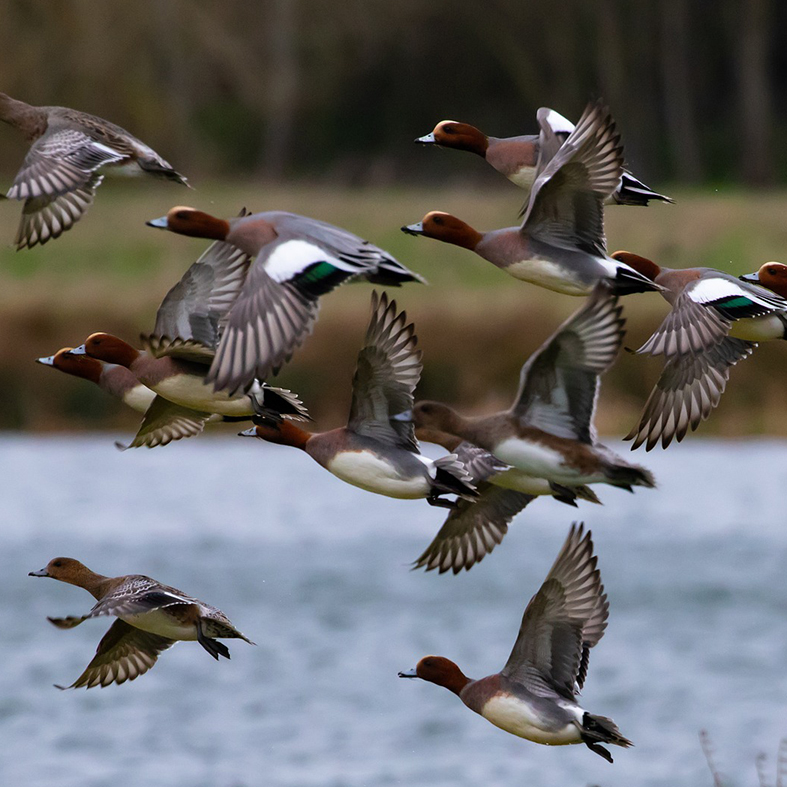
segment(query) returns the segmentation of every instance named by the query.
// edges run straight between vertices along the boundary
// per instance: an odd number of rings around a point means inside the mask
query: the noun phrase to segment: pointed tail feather
[[[251,394],[253,407],[258,415],[266,416],[279,423],[285,418],[300,421],[312,421],[307,409],[297,394],[286,389],[274,387],[263,384],[261,393]]]
[[[631,492],[631,487],[638,486],[642,486],[648,488],[655,488],[656,484],[654,476],[650,471],[643,467],[635,465],[610,464],[605,469],[605,474],[610,484],[616,486],[627,489]]]
[[[163,166],[162,163],[153,159],[137,159],[138,167],[146,172],[158,177],[171,180],[191,188],[186,178],[169,166]]]
[[[553,491],[553,498],[568,505],[577,506],[576,500],[579,499],[601,505],[601,501],[589,486],[583,485],[570,487],[551,482],[550,487]]]
[[[616,295],[624,295],[664,289],[645,276],[630,268],[618,267],[615,278],[610,281],[612,292]]]
[[[604,505],[594,491],[589,486],[583,485],[576,487],[572,487],[572,489],[576,494],[578,499],[600,505]]]
[[[368,282],[386,287],[398,287],[405,283],[414,281],[426,284],[426,280],[418,274],[410,270],[394,258],[379,250],[380,256],[375,268],[368,270],[363,276]]]
[[[620,188],[612,197],[617,204],[633,206],[647,206],[650,200],[656,200],[673,204],[675,200],[652,190],[632,175],[626,172],[622,178]]]
[[[587,744],[596,743],[607,743],[617,745],[625,748],[632,747],[633,743],[622,735],[618,727],[610,718],[592,714],[585,712],[583,717],[581,733],[583,741]]]
[[[87,618],[84,616],[69,616],[64,618],[47,617],[48,621],[57,627],[63,629],[69,629],[81,624]]]
[[[467,471],[464,465],[455,454],[449,454],[435,460],[436,474],[433,484],[434,488],[445,493],[456,494],[466,499],[473,500],[478,497],[478,493],[473,483],[473,479]]]

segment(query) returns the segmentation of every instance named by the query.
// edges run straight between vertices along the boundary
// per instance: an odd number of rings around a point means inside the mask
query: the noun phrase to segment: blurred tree
[[[274,180],[306,175],[348,182],[392,181],[407,175],[431,180],[439,173],[458,173],[455,158],[416,155],[409,141],[444,117],[464,118],[499,136],[535,130],[534,110],[546,104],[575,119],[589,98],[603,97],[617,118],[629,158],[647,179],[697,182],[707,177],[763,183],[782,175],[779,160],[786,108],[777,90],[784,69],[785,11],[773,0],[722,0],[711,6],[701,0],[660,0],[650,3],[621,0],[565,0],[557,4],[524,3],[519,0],[431,0],[350,0],[331,4],[321,0],[224,0],[139,0],[132,4],[96,3],[91,0],[0,0],[0,89],[29,102],[70,105],[112,119],[149,142],[189,174],[259,174]],[[7,177],[15,171],[22,145],[7,144],[1,131],[0,166]],[[466,177],[484,177],[481,169],[465,165]]]
[[[738,82],[738,115],[740,119],[740,135],[741,175],[746,182],[753,184],[764,184],[772,181],[774,169],[771,153],[772,119],[771,89],[769,84],[768,61],[774,6],[772,0],[742,0],[735,4],[735,33]]]

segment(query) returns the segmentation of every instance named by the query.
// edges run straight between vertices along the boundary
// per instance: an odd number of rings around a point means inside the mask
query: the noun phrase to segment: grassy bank
[[[470,410],[482,411],[506,404],[514,396],[520,364],[581,301],[515,281],[465,250],[402,234],[398,227],[417,220],[429,209],[449,210],[482,230],[514,224],[522,193],[505,183],[484,190],[459,184],[440,189],[335,191],[327,187],[272,187],[249,183],[204,183],[194,193],[166,184],[116,181],[104,184],[90,213],[75,229],[45,247],[18,253],[5,245],[0,251],[0,328],[4,337],[0,379],[0,428],[36,431],[133,428],[139,419],[89,385],[32,363],[35,358],[81,342],[88,333],[103,329],[133,341],[140,331],[152,329],[155,312],[164,294],[207,244],[147,228],[143,221],[163,214],[175,203],[191,204],[219,215],[234,215],[242,205],[252,210],[287,209],[345,226],[385,248],[430,281],[430,287],[409,286],[395,294],[417,326],[426,365],[419,396],[445,399]],[[787,193],[678,193],[676,206],[656,205],[648,209],[612,208],[606,213],[609,249],[628,248],[669,266],[710,265],[736,274],[757,268],[764,260],[787,258]],[[303,396],[321,427],[338,423],[346,414],[355,359],[367,322],[370,286],[356,283],[326,297],[316,331],[278,378]],[[787,435],[787,420],[782,417],[787,379],[787,347],[766,346],[736,368],[722,406],[702,429],[703,434],[740,435],[759,433]],[[605,379],[600,402],[599,431],[619,434],[629,430],[661,368],[658,361],[625,354]],[[658,324],[668,307],[656,294],[626,298],[630,329],[627,344],[637,347]],[[0,238],[11,241],[21,208],[17,203],[0,202]]]

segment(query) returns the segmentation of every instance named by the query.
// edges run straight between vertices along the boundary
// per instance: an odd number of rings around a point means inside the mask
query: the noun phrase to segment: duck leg
[[[613,759],[609,751],[602,746],[596,743],[585,741],[585,745],[592,751],[602,757],[610,763],[613,763]]]

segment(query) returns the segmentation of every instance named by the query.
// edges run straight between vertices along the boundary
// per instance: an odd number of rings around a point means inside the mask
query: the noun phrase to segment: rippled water
[[[204,787],[414,785],[648,786],[693,787],[712,784],[696,735],[707,727],[718,750],[718,764],[734,785],[755,785],[754,757],[762,750],[772,754],[787,732],[787,522],[787,443],[690,441],[665,453],[642,456],[660,480],[660,489],[632,494],[603,488],[604,508],[585,505],[577,511],[550,501],[538,501],[516,520],[504,543],[480,565],[461,577],[410,572],[407,567],[434,535],[444,513],[418,501],[392,501],[343,485],[299,452],[254,441],[198,439],[153,451],[116,453],[108,436],[86,439],[1,438],[3,544],[0,553],[0,765],[3,785]],[[448,691],[423,682],[398,680],[396,673],[429,652],[449,656],[474,678],[499,670],[506,661],[526,602],[540,584],[565,537],[569,523],[580,516],[592,527],[611,606],[610,628],[592,656],[582,703],[593,712],[612,716],[637,748],[615,750],[612,766],[582,746],[546,748],[509,736],[466,709]],[[195,643],[180,644],[164,654],[152,671],[130,685],[59,693],[51,684],[73,682],[90,659],[108,621],[94,619],[71,631],[56,630],[44,617],[85,612],[93,601],[82,589],[26,575],[60,554],[75,556],[102,574],[146,573],[222,608],[259,647],[229,641],[233,660],[217,663]]]

